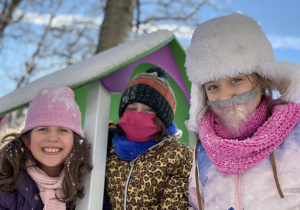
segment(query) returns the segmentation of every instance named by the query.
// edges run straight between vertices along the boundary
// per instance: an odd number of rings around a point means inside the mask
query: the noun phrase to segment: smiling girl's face
[[[29,148],[32,154],[35,158],[40,164],[41,169],[49,176],[58,176],[62,168],[64,162],[69,156],[73,148],[73,131],[67,128],[55,126],[43,126],[32,129],[30,136],[29,144]]]
[[[257,78],[254,74],[246,75],[241,75],[241,74],[234,77],[216,80],[208,82],[204,85],[205,90],[209,101],[224,101],[233,97],[253,90],[257,85]],[[262,98],[260,93],[254,99],[243,104],[239,105],[231,104],[231,106],[224,107],[222,110],[213,110],[220,118],[224,118],[224,116],[228,116],[230,114],[231,119],[235,120],[238,125],[241,121],[245,120],[257,107],[260,103]],[[227,120],[226,118],[222,120]]]

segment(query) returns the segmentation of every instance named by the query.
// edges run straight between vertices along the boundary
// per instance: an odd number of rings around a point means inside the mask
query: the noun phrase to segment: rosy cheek
[[[209,101],[216,101],[216,96],[212,95],[214,94],[207,93],[208,102]]]
[[[38,147],[38,145],[36,141],[32,140],[30,144],[30,147],[33,149]]]
[[[43,139],[38,136],[34,135],[31,136],[30,144],[30,148],[33,149],[38,149],[40,144],[42,140]]]

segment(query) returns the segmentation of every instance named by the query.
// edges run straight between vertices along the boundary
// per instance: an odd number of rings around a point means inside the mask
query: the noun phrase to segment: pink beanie
[[[29,107],[25,124],[25,126],[20,133],[22,134],[36,127],[43,126],[59,126],[71,129],[72,130],[83,138],[85,137],[81,128],[81,114],[78,106],[74,99],[74,94],[73,90],[68,87],[54,87],[48,88],[42,90],[37,94],[32,102]]]

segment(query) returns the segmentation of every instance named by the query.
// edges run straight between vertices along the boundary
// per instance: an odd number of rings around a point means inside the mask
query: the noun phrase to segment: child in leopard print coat
[[[188,180],[192,164],[193,153],[192,148],[182,143],[178,142],[176,135],[178,132],[177,128],[173,121],[176,103],[174,95],[165,76],[164,69],[153,67],[146,72],[138,75],[131,81],[122,96],[119,109],[120,120],[117,126],[115,135],[112,140],[112,146],[108,151],[106,178],[106,189],[111,209],[189,209],[188,194]]]

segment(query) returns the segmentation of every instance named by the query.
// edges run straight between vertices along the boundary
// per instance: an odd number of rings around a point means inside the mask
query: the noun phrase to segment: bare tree
[[[0,0],[0,41],[2,45],[0,47],[0,80],[1,84],[11,84],[2,87],[8,92],[21,87],[35,79],[90,57],[95,54],[128,41],[142,34],[147,33],[160,29],[167,29],[183,33],[189,28],[192,30],[196,25],[202,22],[201,9],[205,6],[218,10],[233,12],[217,5],[216,0],[179,0],[175,1],[171,0],[91,0],[87,3],[83,4],[81,0]],[[15,115],[18,117],[23,115],[23,110],[21,110]]]
[[[90,5],[89,11],[82,11],[82,3],[78,0],[76,5],[74,1],[69,7],[68,14],[59,14],[59,12],[65,5],[65,0],[50,0],[46,1],[32,0],[31,10],[35,11],[34,13],[30,12],[24,12],[21,7],[10,15],[13,17],[17,16],[19,21],[7,26],[7,30],[3,33],[4,47],[0,57],[2,66],[2,74],[14,84],[14,88],[19,88],[33,80],[41,76],[48,74],[66,66],[80,61],[93,55],[97,41],[97,34],[100,20],[96,20],[100,9],[98,2],[97,7]],[[8,121],[9,127],[18,127],[22,120],[17,120],[24,117],[24,107],[8,115]],[[19,57],[15,64],[10,61],[13,59],[6,59],[12,56]],[[82,15],[68,15],[78,10],[81,10]],[[95,14],[86,18],[87,14]],[[23,50],[20,50],[20,45],[23,46]],[[12,70],[15,66],[19,67]],[[15,44],[11,45],[12,41]]]
[[[103,22],[101,26],[99,39],[98,44],[96,49],[96,53],[98,53],[125,42],[128,41],[130,34],[132,30],[132,21],[134,8],[136,7],[136,0],[107,0],[105,10],[105,16]]]
[[[39,0],[30,0],[30,7],[28,6],[25,8],[35,12],[24,12],[25,6],[21,6],[13,13],[10,16],[19,18],[17,23],[8,25],[3,37],[3,50],[0,57],[2,66],[0,71],[6,79],[9,78],[14,85],[14,88],[18,88],[39,77],[57,70],[71,64],[73,64],[93,55],[97,44],[97,37],[100,21],[97,17],[102,10],[101,5],[98,1],[94,1],[96,5],[84,6],[86,11],[83,11],[82,2],[78,0],[71,1],[61,0],[49,0],[45,1]],[[10,56],[16,58],[14,63],[11,62]],[[62,10],[66,14],[61,14]],[[81,13],[79,16],[75,13]]]
[[[160,29],[170,29],[184,34],[188,27],[193,28],[200,23],[202,19],[200,10],[205,6],[213,8],[215,10],[225,11],[231,13],[233,11],[224,7],[215,5],[215,1],[209,0],[179,0],[175,1],[171,0],[106,0],[105,17],[100,28],[100,34],[96,53],[103,51],[129,40],[131,35],[134,37]],[[186,32],[190,34],[190,31]]]
[[[93,55],[125,42],[142,34],[165,28],[175,31],[182,31],[186,30],[187,26],[194,28],[201,20],[201,7],[206,6],[211,7],[217,10],[228,10],[228,9],[216,6],[215,1],[210,0],[176,0],[178,1],[168,0],[90,0],[88,4],[84,4],[79,0],[0,0],[0,7],[2,10],[0,21],[0,34],[2,37],[3,45],[0,57],[1,66],[0,73],[1,80],[10,79],[14,87],[9,89],[18,88],[39,77],[55,71],[68,65],[73,64]],[[13,62],[6,58],[16,58]]]
[[[22,16],[20,16],[16,19],[13,19],[13,15],[16,9],[22,0],[5,0],[1,2],[0,7],[1,5],[0,18],[0,40],[2,40],[4,31],[6,28],[8,26],[13,23],[20,21],[22,18]],[[1,50],[1,46],[0,48]]]

